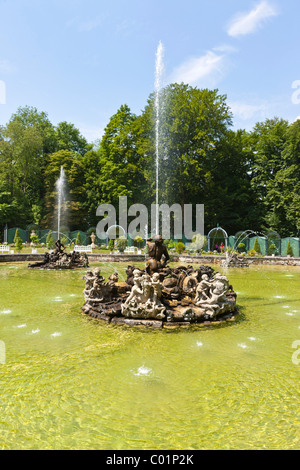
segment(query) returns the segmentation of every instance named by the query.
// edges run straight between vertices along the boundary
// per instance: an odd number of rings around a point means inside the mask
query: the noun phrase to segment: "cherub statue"
[[[196,289],[195,304],[201,303],[201,302],[206,300],[209,299],[210,295],[210,291],[212,284],[207,274],[203,274],[201,277],[201,280]]]
[[[153,300],[155,304],[156,303],[161,300],[160,299],[162,294],[162,286],[160,280],[160,274],[158,273],[154,273],[152,277],[153,296]]]
[[[127,307],[133,300],[137,303],[139,303],[143,301],[144,293],[143,295],[142,279],[140,271],[136,270],[135,269],[133,273],[134,283],[129,296],[126,300],[122,306],[122,309]]]

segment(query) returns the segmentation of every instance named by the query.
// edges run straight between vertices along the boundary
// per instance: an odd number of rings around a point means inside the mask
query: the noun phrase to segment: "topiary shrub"
[[[243,243],[239,243],[239,244],[237,248],[238,252],[240,253],[245,252],[246,248],[245,244]]]
[[[287,250],[287,255],[294,257],[292,256],[294,256],[292,247],[290,243],[290,241],[288,241]]]
[[[119,238],[117,241],[117,248],[122,254],[125,250],[127,246],[128,242],[128,240],[126,238]]]
[[[55,248],[55,244],[54,240],[52,236],[52,231],[50,230],[47,235],[46,240],[46,245],[48,249],[53,249]]]
[[[261,253],[260,245],[257,238],[256,238],[254,243],[253,250],[257,253]]]
[[[20,236],[16,236],[18,237],[15,237],[15,247],[18,252],[22,250],[23,246],[22,244],[22,240]]]
[[[17,243],[17,239],[20,238],[19,231],[17,227],[15,234],[14,239],[13,241],[15,245]]]
[[[77,235],[76,239],[75,244],[80,246],[81,245],[82,245],[81,235],[79,231],[77,234]]]

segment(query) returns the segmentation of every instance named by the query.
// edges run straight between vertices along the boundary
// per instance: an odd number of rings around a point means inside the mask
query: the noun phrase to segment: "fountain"
[[[235,241],[234,245],[231,251],[226,251],[226,259],[222,261],[221,266],[226,268],[233,267],[249,267],[249,263],[243,256],[239,254],[237,249],[238,249],[239,244],[244,242],[251,235],[257,236],[262,235],[265,239],[264,235],[259,232],[257,232],[250,230],[246,230],[242,232],[241,232]]]
[[[85,302],[81,309],[84,314],[116,324],[124,324],[130,326],[137,326],[141,325],[158,328],[184,326],[230,320],[238,313],[236,302],[237,296],[227,278],[208,266],[201,266],[195,270],[192,266],[180,266],[173,268],[168,267],[169,256],[161,235],[156,235],[154,240],[147,239],[149,257],[144,270],[133,266],[128,266],[126,273],[127,277],[126,282],[119,282],[117,273],[110,276],[106,282],[99,268],[88,270],[83,278],[85,282],[84,294]]]
[[[38,262],[28,264],[28,268],[49,269],[64,269],[83,268],[89,266],[88,258],[86,254],[73,251],[72,253],[67,253],[63,244],[60,239],[61,231],[61,221],[66,222],[66,178],[63,166],[60,167],[60,175],[56,182],[57,202],[57,240],[55,244],[55,250],[50,250],[50,252],[45,252],[43,260]]]
[[[55,244],[56,248],[45,253],[42,261],[37,262],[28,264],[28,268],[49,269],[64,269],[85,268],[89,266],[88,258],[86,253],[81,253],[74,251],[70,253],[67,253],[64,246],[58,238]]]
[[[57,202],[57,240],[60,236],[60,231],[62,215],[64,213],[65,216],[66,210],[66,196],[65,192],[66,184],[66,179],[64,170],[63,166],[61,166],[60,171],[60,175],[56,182]]]
[[[192,324],[227,320],[233,318],[238,312],[236,305],[236,295],[225,276],[215,272],[211,267],[201,266],[197,270],[190,266],[182,266],[171,268],[167,265],[169,261],[168,251],[159,232],[159,174],[160,144],[159,139],[161,107],[161,91],[163,67],[163,46],[160,41],[156,54],[155,81],[155,108],[156,190],[155,239],[147,238],[148,257],[144,270],[129,265],[126,272],[127,280],[123,282],[119,282],[116,272],[105,281],[99,268],[88,270],[83,279],[85,283],[84,294],[85,302],[81,309],[83,313],[112,323],[123,324],[134,326],[139,325],[156,327],[185,326]]]
[[[155,149],[156,159],[155,163],[156,171],[156,203],[155,234],[159,234],[159,151],[160,147],[159,130],[160,119],[161,103],[161,99],[162,77],[164,68],[163,61],[163,55],[164,51],[163,46],[160,41],[156,53],[155,81],[155,99],[154,103],[155,111]]]

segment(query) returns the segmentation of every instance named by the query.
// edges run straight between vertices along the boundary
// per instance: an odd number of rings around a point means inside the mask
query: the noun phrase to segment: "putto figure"
[[[167,247],[163,243],[163,239],[161,235],[156,235],[154,239],[150,238],[147,240],[148,254],[148,258],[146,268],[147,273],[151,275],[156,272],[165,267],[170,258],[168,252]]]

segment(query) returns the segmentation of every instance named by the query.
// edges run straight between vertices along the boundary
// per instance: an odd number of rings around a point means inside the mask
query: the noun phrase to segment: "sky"
[[[300,115],[300,65],[298,54],[300,43],[300,0],[93,0],[0,0],[0,125],[5,125],[18,108],[29,105],[47,113],[51,122],[55,125],[62,121],[72,122],[91,143],[100,138],[110,118],[123,104],[127,104],[133,113],[140,114],[146,105],[149,95],[154,91],[156,50],[161,41],[164,50],[163,63],[164,67],[163,84],[184,82],[194,87],[214,89],[227,96],[227,102],[233,112],[233,128],[251,130],[256,123],[275,116],[294,122]]]

